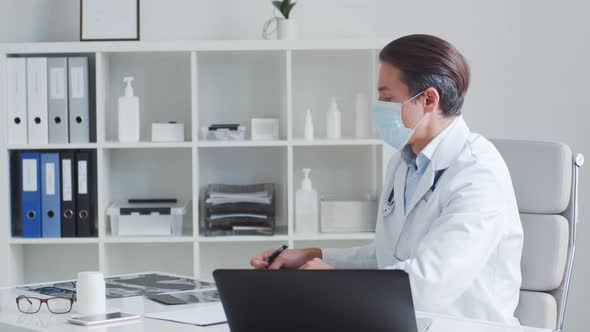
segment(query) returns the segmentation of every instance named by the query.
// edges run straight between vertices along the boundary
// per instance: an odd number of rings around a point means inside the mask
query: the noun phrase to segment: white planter
[[[296,40],[298,34],[296,21],[293,19],[278,19],[277,26],[277,39],[282,40]]]

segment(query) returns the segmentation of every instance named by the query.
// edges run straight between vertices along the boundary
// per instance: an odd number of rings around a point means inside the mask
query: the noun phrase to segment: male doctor
[[[398,151],[390,160],[385,184],[380,202],[374,243],[366,246],[342,249],[298,249],[285,251],[269,266],[264,260],[273,250],[266,251],[251,260],[251,265],[259,269],[291,268],[296,269],[397,269],[406,271],[409,275],[416,310],[467,318],[487,320],[510,324],[520,324],[513,314],[518,303],[521,280],[520,264],[523,244],[523,232],[510,175],[504,160],[493,145],[483,137],[470,131],[460,113],[470,78],[470,70],[465,58],[448,42],[430,35],[410,35],[391,42],[380,52],[379,99],[373,106],[374,124],[383,140]]]

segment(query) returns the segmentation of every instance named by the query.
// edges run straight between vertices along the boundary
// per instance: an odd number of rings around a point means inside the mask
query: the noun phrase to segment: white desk
[[[200,327],[144,318],[138,321],[119,324],[98,326],[90,328],[73,325],[66,322],[69,315],[54,315],[48,312],[44,304],[39,314],[24,314],[19,312],[16,306],[16,296],[27,293],[11,288],[9,289],[0,289],[0,331],[7,332],[41,331],[62,332],[78,332],[82,331],[105,332],[159,332],[164,331],[169,332],[229,332],[229,328],[226,324],[209,327]],[[505,326],[488,322],[461,320],[419,312],[416,316],[429,318],[433,320],[428,332],[550,332],[550,330]],[[159,312],[190,307],[191,306],[167,306],[159,304],[141,297],[128,298],[108,300],[107,304],[108,308],[116,308],[124,312],[142,315],[146,313]]]

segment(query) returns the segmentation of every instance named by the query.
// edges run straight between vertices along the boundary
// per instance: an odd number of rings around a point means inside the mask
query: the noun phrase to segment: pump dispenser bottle
[[[303,168],[304,178],[301,183],[301,188],[296,193],[296,231],[299,233],[317,233],[319,229],[319,206],[318,193],[313,187],[309,175],[311,170],[308,168]]]
[[[326,115],[326,131],[328,139],[341,139],[341,112],[336,101],[336,98],[333,97],[331,101],[329,109]]]
[[[313,140],[314,138],[314,129],[312,117],[311,113],[311,109],[308,109],[306,115],[304,130],[304,136],[305,140]]]
[[[120,142],[139,142],[140,138],[140,121],[139,98],[135,95],[131,84],[135,77],[125,77],[124,81],[126,84],[124,96],[119,97],[118,104],[118,138]]]

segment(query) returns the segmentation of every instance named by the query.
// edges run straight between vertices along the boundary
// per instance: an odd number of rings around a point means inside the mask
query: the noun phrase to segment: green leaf
[[[285,19],[288,19],[290,15],[291,10],[292,10],[296,3],[294,1],[292,4],[291,0],[283,0],[281,1],[272,1],[273,6],[283,15]]]
[[[282,9],[283,3],[282,1],[272,1],[273,6],[280,12],[282,13]]]
[[[287,3],[283,9],[283,12],[282,12],[286,19],[289,19],[290,14],[293,8],[296,4],[296,2],[292,3],[290,3],[290,0],[287,0]]]

